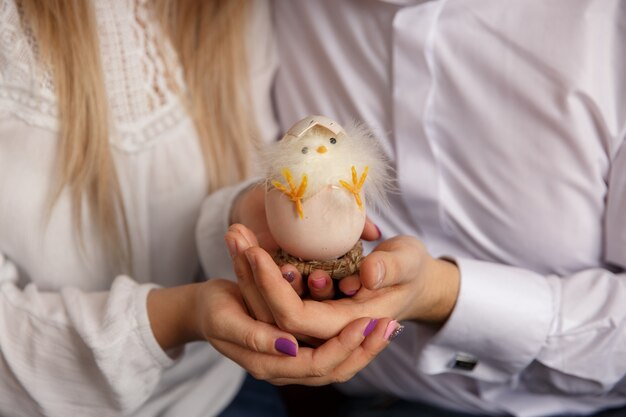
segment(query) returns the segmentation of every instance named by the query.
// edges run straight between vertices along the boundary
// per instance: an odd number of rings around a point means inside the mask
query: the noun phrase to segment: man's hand
[[[246,300],[253,300],[251,308],[256,314],[261,314],[262,320],[277,324],[280,328],[294,334],[325,340],[335,336],[349,323],[359,317],[393,317],[399,320],[410,320],[437,325],[443,324],[450,314],[456,301],[459,287],[459,274],[456,265],[447,261],[432,258],[420,241],[412,237],[400,236],[381,243],[362,263],[359,278],[363,285],[353,297],[320,302],[313,300],[301,299],[285,279],[269,254],[258,246],[247,246],[237,255],[236,268],[242,292],[247,293]]]

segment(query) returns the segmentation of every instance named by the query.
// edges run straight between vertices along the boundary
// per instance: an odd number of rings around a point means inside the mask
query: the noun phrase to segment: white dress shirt
[[[620,0],[458,0],[385,2],[370,0],[274,0],[280,67],[275,87],[275,102],[282,131],[307,114],[323,114],[342,122],[357,118],[376,129],[394,163],[400,193],[391,196],[392,209],[371,214],[386,238],[404,233],[421,238],[434,256],[450,256],[457,260],[461,275],[460,294],[450,320],[437,332],[414,324],[344,389],[356,393],[383,392],[469,412],[506,413],[522,416],[542,416],[563,413],[585,413],[626,403],[626,203],[626,4]]]
[[[133,248],[133,277],[117,276],[102,254],[99,237],[87,218],[83,236],[84,248],[77,242],[68,192],[61,194],[48,221],[45,217],[58,147],[56,100],[50,74],[36,62],[37,44],[30,31],[22,29],[18,7],[13,0],[0,0],[0,415],[5,416],[138,416],[205,417],[217,414],[235,396],[243,377],[243,371],[204,342],[188,345],[184,354],[176,362],[163,352],[153,336],[146,312],[146,294],[156,285],[169,286],[193,282],[199,267],[195,235],[196,224],[207,187],[204,165],[195,128],[171,85],[183,87],[181,71],[171,47],[163,38],[144,1],[94,1],[106,87],[112,115],[111,148],[119,179]],[[252,94],[262,131],[271,139],[276,135],[268,93],[276,63],[271,46],[271,26],[268,3],[257,1],[249,26],[249,53]]]

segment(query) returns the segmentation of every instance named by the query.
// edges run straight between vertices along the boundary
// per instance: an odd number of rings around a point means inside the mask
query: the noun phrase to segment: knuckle
[[[358,343],[359,341],[355,339],[350,337],[344,333],[340,333],[338,338],[337,339],[338,342],[342,351],[346,353],[351,352],[355,349],[355,343]]]
[[[324,377],[328,377],[329,375],[331,370],[326,366],[320,365],[315,365],[311,368],[310,373],[311,377],[319,378]]]
[[[274,317],[277,324],[279,328],[283,330],[288,332],[292,332],[297,331],[297,321],[292,316],[287,314],[283,312],[278,312]]]
[[[258,352],[262,351],[261,350],[261,343],[259,342],[258,333],[255,329],[251,329],[245,334],[244,339],[244,345],[249,349]]]
[[[364,349],[361,354],[365,364],[366,365],[372,361],[377,356],[378,352],[373,351],[366,349]]]
[[[229,226],[229,230],[235,232],[239,233],[243,233],[244,231],[243,225],[239,224],[240,223],[236,223]]]

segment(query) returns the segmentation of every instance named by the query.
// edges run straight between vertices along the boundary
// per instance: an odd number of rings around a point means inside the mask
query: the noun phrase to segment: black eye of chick
[[[303,154],[307,154],[308,152],[308,147],[303,147],[301,151]]]
[[[336,144],[337,141],[336,138],[332,137],[330,139],[330,143],[332,144]]]

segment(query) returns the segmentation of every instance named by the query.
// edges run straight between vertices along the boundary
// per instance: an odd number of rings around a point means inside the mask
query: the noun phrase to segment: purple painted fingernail
[[[352,291],[348,291],[344,292],[345,295],[350,297],[355,295],[357,292],[357,290],[350,290]]]
[[[295,343],[288,339],[284,338],[277,338],[274,345],[276,350],[287,355],[294,357],[297,355],[297,347]]]
[[[374,329],[379,320],[377,319],[372,319],[365,328],[363,333],[364,337],[367,337]]]
[[[292,271],[289,271],[281,274],[289,283],[292,283],[295,279],[295,273]]]
[[[320,278],[316,278],[312,280],[312,286],[317,289],[322,289],[326,286],[326,282],[325,278],[321,277]]]

